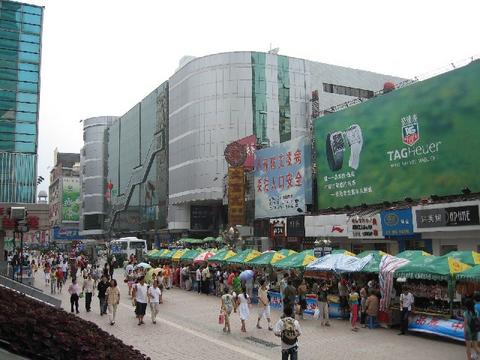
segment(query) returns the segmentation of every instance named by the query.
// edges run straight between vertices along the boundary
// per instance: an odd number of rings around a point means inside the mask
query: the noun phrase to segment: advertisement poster
[[[381,212],[381,216],[382,228],[384,236],[405,236],[414,234],[413,227],[412,211],[409,207],[408,209],[386,210]]]
[[[230,225],[241,225],[245,224],[245,193],[244,170],[244,166],[238,167],[229,167],[228,170],[228,220]]]
[[[62,222],[79,222],[80,204],[80,185],[78,177],[65,177],[62,179],[63,183],[62,204]]]
[[[460,194],[466,186],[473,192],[480,192],[480,178],[477,173],[479,163],[477,155],[480,151],[480,121],[480,88],[477,83],[480,76],[480,61],[475,61],[466,66],[371,99],[362,104],[316,119],[314,123],[314,132],[316,148],[318,203],[320,209],[333,208],[402,200],[407,197],[420,198],[434,194],[438,196]]]
[[[307,216],[305,218],[305,236],[312,237],[348,237],[348,229],[347,225],[348,217],[346,214],[337,214],[335,215],[329,215]]]
[[[306,204],[311,203],[311,195],[312,191],[311,178],[311,152],[309,143],[304,136],[274,146],[256,151],[255,158],[254,184],[255,188],[255,218],[268,218],[287,216],[300,215],[306,213]]]
[[[480,229],[480,218],[479,213],[480,201],[471,201],[468,202],[444,204],[440,204],[420,206],[413,207],[414,217],[414,228],[416,232],[448,231],[467,230],[476,230]]]
[[[418,315],[414,315],[409,318],[409,322],[408,329],[411,331],[427,333],[434,334],[440,336],[449,338],[455,340],[461,341],[465,341],[464,334],[464,322],[459,320],[451,319],[446,319],[432,316]]]
[[[349,238],[368,239],[383,239],[383,234],[381,224],[380,214],[376,214],[369,216],[353,216],[349,218],[348,223],[348,234]]]

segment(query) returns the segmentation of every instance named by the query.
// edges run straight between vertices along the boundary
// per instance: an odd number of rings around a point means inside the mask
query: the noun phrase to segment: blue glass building
[[[33,5],[8,1],[0,1],[0,202],[12,202],[31,203],[35,202],[36,194],[37,151],[39,94],[43,8]]]

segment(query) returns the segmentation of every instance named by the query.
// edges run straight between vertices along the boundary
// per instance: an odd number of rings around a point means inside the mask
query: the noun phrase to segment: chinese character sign
[[[255,135],[251,135],[249,136],[236,141],[245,147],[247,156],[245,161],[243,165],[246,170],[252,170],[254,167],[254,157],[256,149],[256,142],[257,140]]]
[[[62,181],[63,188],[62,199],[62,222],[78,222],[79,220],[80,204],[79,200],[80,196],[80,185],[78,177],[64,177]]]
[[[255,218],[268,218],[283,216],[300,215],[306,212],[306,204],[311,203],[311,153],[309,143],[305,137],[301,137],[274,146],[256,151],[255,156],[254,186],[255,188]]]
[[[472,193],[480,191],[480,178],[477,174],[479,165],[478,154],[480,150],[480,121],[480,88],[477,83],[480,76],[480,62],[476,61],[466,66],[371,99],[361,104],[315,119],[314,124],[318,205],[319,209],[334,208],[402,200],[408,197],[419,198],[432,194],[440,196],[458,194],[467,186]]]
[[[240,167],[229,167],[228,172],[228,209],[229,225],[243,225],[245,222],[245,195],[244,172],[244,166]]]

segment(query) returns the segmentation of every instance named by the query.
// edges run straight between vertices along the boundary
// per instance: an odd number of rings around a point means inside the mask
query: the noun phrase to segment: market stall
[[[250,249],[246,249],[229,258],[225,260],[225,263],[230,264],[240,265],[244,265],[247,262],[261,255],[260,251]]]
[[[480,253],[473,251],[453,251],[448,253],[444,256],[453,258],[461,262],[471,266],[475,266],[480,264]]]
[[[263,267],[267,266],[272,265],[285,258],[287,257],[284,255],[282,255],[280,251],[267,251],[256,257],[246,262],[245,265],[255,267]]]
[[[402,258],[404,259],[413,260],[427,256],[433,256],[427,252],[420,250],[406,250],[402,252],[401,252],[395,256],[398,258]]]
[[[215,252],[211,251],[206,251],[199,254],[195,257],[193,262],[196,264],[207,262],[208,260],[209,259],[215,255]]]
[[[229,249],[225,249],[221,250],[213,256],[208,259],[208,263],[215,263],[222,264],[228,259],[236,255],[237,254],[233,251]]]
[[[187,250],[180,258],[180,261],[183,262],[193,262],[194,259],[199,255],[200,255],[201,251],[197,249],[189,249],[191,250]]]
[[[462,314],[461,301],[461,296],[455,296],[455,275],[470,268],[470,266],[451,257],[447,256],[438,257],[434,256],[423,256],[411,261],[397,269],[393,275],[397,278],[396,289],[397,295],[389,308],[399,311],[398,296],[401,291],[398,279],[402,279],[401,288],[407,288],[415,297],[414,309],[409,320],[409,330],[420,332],[430,333],[463,341],[463,321],[458,315]]]

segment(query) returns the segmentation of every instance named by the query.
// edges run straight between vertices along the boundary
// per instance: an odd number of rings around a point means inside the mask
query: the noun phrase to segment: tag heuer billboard
[[[480,192],[480,177],[477,173],[480,166],[480,60],[464,67],[380,96],[340,112],[316,119],[314,126],[316,145],[318,204],[320,209],[325,208],[403,200],[407,197],[415,198],[459,194],[466,186],[473,192]]]

